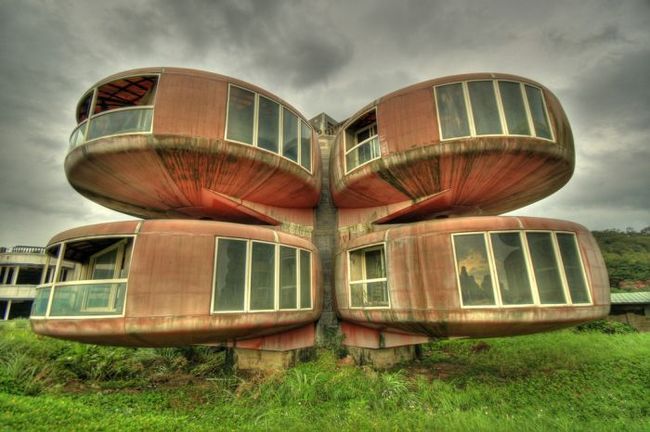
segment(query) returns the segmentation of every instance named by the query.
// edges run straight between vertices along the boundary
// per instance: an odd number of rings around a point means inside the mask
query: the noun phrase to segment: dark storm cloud
[[[23,243],[41,244],[58,231],[83,224],[126,218],[84,199],[68,185],[62,168],[68,137],[74,126],[74,109],[79,98],[95,82],[115,72],[146,66],[177,66],[213,71],[252,82],[284,98],[308,117],[324,111],[341,121],[373,100],[395,90],[420,81],[451,74],[479,71],[509,72],[535,79],[548,86],[560,99],[573,126],[577,152],[576,175],[563,190],[521,212],[573,220],[596,228],[650,225],[650,179],[647,173],[650,95],[646,82],[650,72],[650,9],[648,1],[598,1],[578,3],[500,0],[488,3],[468,1],[263,1],[241,0],[223,1],[116,1],[8,1],[0,2],[0,125],[3,153],[0,169],[0,245]]]

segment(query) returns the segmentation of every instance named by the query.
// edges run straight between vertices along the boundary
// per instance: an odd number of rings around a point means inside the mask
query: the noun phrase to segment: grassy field
[[[224,370],[224,353],[205,348],[183,349],[130,349],[90,346],[33,336],[26,321],[0,323],[0,430],[15,431],[100,430],[213,431],[217,430],[348,431],[382,430],[523,431],[531,430],[650,431],[650,333],[605,334],[601,331],[566,331],[514,338],[443,341],[426,346],[419,361],[385,372],[342,364],[331,351],[320,350],[316,359],[291,369],[264,376],[243,376]]]

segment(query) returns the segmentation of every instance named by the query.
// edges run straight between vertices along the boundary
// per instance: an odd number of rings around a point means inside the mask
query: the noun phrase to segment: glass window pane
[[[301,121],[301,165],[306,169],[311,171],[311,144],[312,132],[309,126],[305,123]]]
[[[436,87],[436,96],[438,107],[439,120],[441,127],[443,139],[468,136],[470,135],[466,106],[463,94],[462,83],[453,84]]]
[[[381,249],[377,249],[371,250],[365,252],[366,266],[366,275],[365,279],[372,279],[381,278],[385,277],[384,263],[383,250],[383,246]]]
[[[532,304],[533,300],[530,282],[521,240],[520,234],[516,232],[511,233],[495,233],[491,234],[491,240],[497,274],[497,278],[502,301],[504,305]]]
[[[227,139],[249,144],[253,143],[254,107],[255,103],[255,93],[236,87],[230,86],[228,110]]]
[[[283,156],[284,156],[298,163],[298,119],[294,114],[283,108]]]
[[[377,137],[357,147],[346,155],[346,164],[348,171],[350,170],[380,157],[379,143]]]
[[[153,110],[149,108],[133,109],[111,112],[92,118],[89,124],[87,134],[87,141],[106,136],[113,135],[130,133],[147,132],[151,131],[152,116]]]
[[[259,100],[258,140],[258,147],[266,149],[276,153],[280,152],[279,151],[279,105],[276,103],[260,95]]]
[[[520,85],[519,83],[504,81],[499,81],[499,87],[509,134],[522,135],[531,135],[529,127]]]
[[[462,295],[463,305],[467,306],[486,305],[494,305],[495,301],[484,235],[482,234],[470,234],[468,235],[458,235],[453,237],[456,252],[457,268]]]
[[[311,299],[311,254],[310,251],[300,250],[300,308],[312,308]]]
[[[50,316],[81,316],[104,315],[118,315],[122,314],[124,303],[126,287],[126,283],[113,283],[109,284],[90,284],[59,286],[54,289]]]
[[[280,246],[280,309],[295,309],[297,306],[297,270],[296,249],[290,247]]]
[[[362,266],[363,256],[363,250],[356,250],[349,253],[350,269],[349,268],[350,276],[350,281],[356,281],[363,280]]]
[[[500,120],[493,83],[493,81],[477,81],[468,83],[469,94],[472,107],[472,111],[477,135],[497,134],[501,134],[502,130]]]
[[[223,239],[219,239],[217,250],[217,262],[215,280],[215,294],[213,310],[218,311],[233,311],[244,310],[245,294],[247,242],[242,240]]]
[[[111,250],[96,257],[95,256],[91,279],[95,280],[102,279],[113,279],[115,276],[115,271],[117,255],[119,248],[116,247]]]
[[[526,234],[531,255],[532,263],[540,298],[541,304],[562,304],[566,303],[563,287],[557,261],[555,256],[551,233],[528,232]]]
[[[548,119],[542,97],[541,89],[526,85],[526,91],[529,105],[536,134],[536,136],[549,139],[552,139]]]
[[[251,276],[250,310],[270,310],[274,309],[274,285],[275,277],[274,273],[275,269],[275,246],[271,244],[252,242],[252,249]]]
[[[375,282],[367,283],[367,300],[365,306],[370,307],[382,307],[389,306],[387,287],[386,281]]]
[[[356,283],[350,284],[351,294],[351,307],[363,307],[364,303],[363,299],[364,283]]]
[[[562,233],[558,233],[557,238],[567,280],[570,294],[573,303],[590,303],[589,299],[588,290],[582,267],[576,239],[574,234]]]
[[[84,121],[88,118],[93,97],[95,91],[91,91],[83,97],[83,98],[79,103],[77,107],[77,122],[80,123]]]
[[[36,295],[32,307],[31,316],[45,316],[47,309],[51,290],[50,286],[46,288],[40,288],[36,290]]]

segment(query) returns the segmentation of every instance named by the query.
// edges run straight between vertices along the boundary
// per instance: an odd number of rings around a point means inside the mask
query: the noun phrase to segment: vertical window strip
[[[564,232],[528,230],[524,231],[502,231],[452,234],[452,246],[459,293],[463,307],[490,307],[555,306],[588,305],[592,304],[590,285],[587,278],[575,233]],[[458,252],[461,247],[457,239],[473,235],[488,235],[484,239],[487,243],[487,252],[492,284],[496,302],[492,304],[480,305],[472,305],[463,300],[463,287],[460,269],[462,262],[459,258]],[[515,303],[505,303],[499,289],[499,273],[497,268],[492,234],[506,234],[508,233],[518,233],[526,271],[528,275],[529,289],[533,301],[519,304]],[[551,249],[555,261],[560,279],[561,291],[565,299],[565,303],[542,303],[540,296],[538,276],[533,258],[534,253],[530,247],[528,234],[547,234],[551,242]],[[584,290],[581,294],[586,297],[586,301],[573,301],[574,295],[571,290],[571,283],[567,274],[567,264],[562,256],[562,250],[557,235],[566,235],[570,237],[575,247],[577,264],[572,267],[577,267],[580,272],[580,277],[584,283]],[[470,277],[469,273],[466,277]]]
[[[234,142],[251,145],[274,153],[299,165],[311,173],[312,135],[311,126],[300,117],[283,105],[258,93],[229,83],[228,100],[226,114],[226,124],[225,139]],[[236,126],[232,115],[236,113],[232,108],[233,92],[246,92],[254,95],[251,142],[239,139],[231,129]],[[274,129],[260,122],[261,113],[265,113],[267,107],[274,105],[278,106],[277,125],[277,145],[268,142],[268,129]],[[293,123],[295,127],[291,124],[287,125],[286,122]],[[286,130],[288,126],[293,132]]]
[[[434,94],[441,140],[445,140],[488,135],[499,135],[532,136],[553,141],[554,137],[550,124],[547,105],[541,89],[533,85],[507,80],[474,80],[445,84],[434,87]],[[491,130],[495,130],[499,125],[501,130],[496,132],[483,132],[477,123],[488,114],[480,111],[477,97],[472,101],[473,92],[469,89],[472,83],[488,82],[492,83],[497,111],[491,117],[498,113],[498,119],[492,118]]]
[[[264,312],[284,310],[308,310],[312,308],[311,287],[311,251],[275,243],[226,237],[217,237],[215,248],[215,258],[213,282],[212,307],[212,313],[235,313]],[[245,254],[243,294],[243,306],[239,309],[219,309],[218,299],[220,279],[226,276],[217,273],[225,267],[219,256],[222,251],[219,245],[229,241],[245,243]],[[273,299],[271,308],[260,308],[265,305],[261,303],[259,308],[255,308],[254,301],[262,301],[254,293],[254,282],[263,282],[264,274],[255,274],[254,269],[256,262],[253,258],[259,258],[260,249],[269,246],[273,248],[273,274],[272,279],[267,273],[267,280],[271,278],[273,284],[272,291]],[[286,281],[294,282],[293,293],[293,298],[289,299],[290,305],[283,304],[283,289]],[[282,258],[293,256],[292,275],[284,274]],[[270,298],[266,298],[266,304],[271,305]],[[258,251],[254,251],[256,245],[267,245],[258,247]]]

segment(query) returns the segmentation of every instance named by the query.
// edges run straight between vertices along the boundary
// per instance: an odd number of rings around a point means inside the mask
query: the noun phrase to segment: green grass
[[[0,324],[0,430],[76,430],[155,430],[159,431],[272,430],[292,431],[315,430],[355,431],[376,430],[526,431],[531,430],[650,431],[650,333],[606,334],[594,331],[566,331],[513,338],[443,341],[424,347],[421,360],[381,373],[369,368],[339,365],[333,351],[321,350],[314,361],[303,363],[289,370],[264,376],[242,376],[223,370],[224,353],[204,348],[177,350],[132,349],[89,346],[34,336],[24,321]]]

